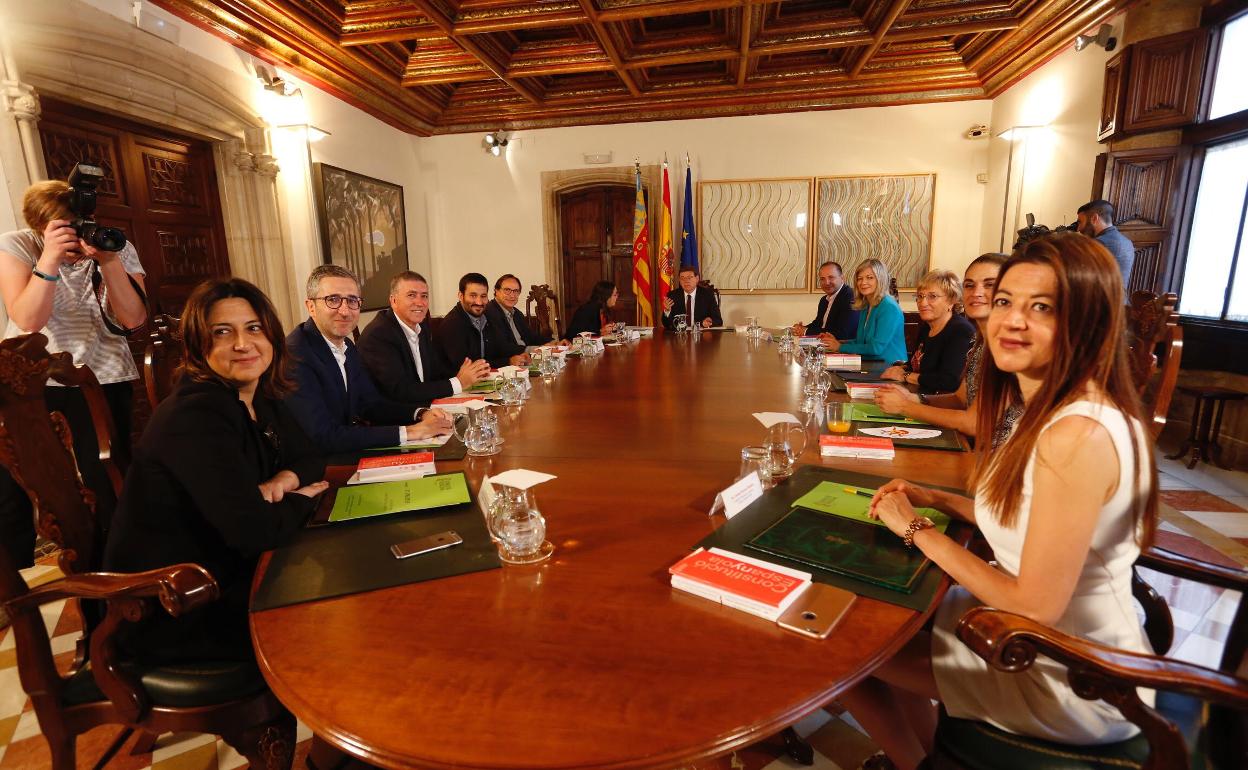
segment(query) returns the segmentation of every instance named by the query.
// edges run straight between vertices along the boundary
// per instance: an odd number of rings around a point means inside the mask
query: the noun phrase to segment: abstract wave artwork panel
[[[703,277],[725,293],[767,292],[771,293],[806,292],[809,287],[810,222],[812,179],[794,179],[719,181],[704,181],[699,184],[701,218],[699,232]]]
[[[361,291],[364,311],[383,309],[388,306],[389,282],[391,276],[408,268],[408,246],[405,222],[403,188],[398,185],[321,163],[313,163],[313,171],[324,263],[347,267],[362,281]]]
[[[935,174],[913,175],[830,177],[816,178],[817,233],[814,265],[830,260],[838,262],[848,272],[866,258],[878,258],[885,264],[899,287],[912,288],[929,269],[935,184]]]

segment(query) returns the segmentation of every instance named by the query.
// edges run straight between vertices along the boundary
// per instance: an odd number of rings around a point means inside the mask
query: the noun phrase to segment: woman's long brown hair
[[[1151,543],[1157,520],[1157,477],[1150,446],[1140,446],[1134,427],[1144,424],[1141,404],[1128,367],[1122,279],[1118,266],[1108,251],[1095,240],[1074,232],[1056,232],[1026,243],[1003,265],[996,284],[999,288],[1012,267],[1022,264],[1048,265],[1057,277],[1057,295],[1054,302],[1057,321],[1051,360],[1045,379],[1028,404],[1008,441],[994,452],[990,438],[1011,404],[1022,402],[1016,376],[999,370],[990,354],[984,357],[981,373],[976,443],[977,455],[971,483],[1003,526],[1013,526],[1019,515],[1025,470],[1043,429],[1057,410],[1079,399],[1087,385],[1095,384],[1126,417],[1132,428],[1133,514],[1139,543]],[[1141,493],[1139,468],[1147,462],[1148,493]]]
[[[206,280],[193,290],[184,307],[180,328],[184,347],[184,359],[176,374],[197,381],[217,381],[235,387],[211,369],[206,357],[212,346],[211,327],[208,321],[211,309],[219,301],[229,298],[241,298],[248,302],[256,314],[265,335],[273,348],[272,361],[267,371],[261,376],[258,389],[269,398],[280,399],[295,389],[295,384],[290,374],[283,328],[270,300],[258,287],[240,278]]]

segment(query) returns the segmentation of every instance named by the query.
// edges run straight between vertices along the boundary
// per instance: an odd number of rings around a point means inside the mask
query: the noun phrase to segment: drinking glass
[[[850,403],[837,401],[826,404],[827,425],[829,432],[840,434],[848,433],[851,428],[852,407]]]
[[[741,449],[741,462],[737,481],[756,471],[765,488],[770,485],[770,476],[767,464],[767,453],[765,448],[761,446],[748,446]]]
[[[524,399],[523,386],[517,378],[513,377],[506,377],[502,385],[498,391],[504,405],[510,406],[514,406],[522,404]]]

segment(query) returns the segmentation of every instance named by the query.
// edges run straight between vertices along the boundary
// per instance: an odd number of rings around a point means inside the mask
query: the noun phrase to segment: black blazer
[[[412,424],[418,403],[391,400],[380,394],[365,369],[353,341],[346,339],[346,371],[350,388],[344,388],[342,374],[328,344],[312,320],[308,319],[290,332],[286,341],[293,360],[292,371],[298,389],[286,398],[287,405],[307,434],[328,454],[352,452],[368,448],[394,446],[400,442],[398,427]]]
[[[427,328],[423,324],[417,340],[425,377],[421,379],[405,333],[393,311],[388,308],[381,311],[364,329],[357,343],[359,354],[372,380],[382,395],[395,401],[416,403],[427,405],[434,399],[454,395],[450,379],[458,370],[448,372],[440,354],[433,349]]]
[[[517,344],[506,319],[506,311],[496,300],[492,300],[487,304],[486,315],[490,326],[498,335],[501,347],[506,350],[508,356],[523,353],[528,346],[537,346],[546,344],[552,340],[548,335],[533,330],[524,314],[520,312],[518,308],[513,308],[511,312],[513,321],[523,340],[523,345]]]
[[[291,493],[276,503],[267,503],[257,487],[281,470],[294,471],[302,486],[323,478],[324,465],[303,430],[284,404],[256,394],[253,405],[258,419],[253,422],[236,390],[219,382],[196,382],[183,378],[174,393],[157,407],[136,449],[108,537],[104,557],[105,570],[135,572],[187,562],[203,565],[213,576],[223,592],[219,600],[177,619],[159,611],[126,632],[124,647],[145,659],[251,659],[252,651],[247,622],[248,594],[260,553],[288,542],[314,508],[317,501]]]
[[[816,318],[806,325],[806,335],[816,335],[823,333],[830,333],[839,340],[851,340],[856,338],[859,315],[859,311],[853,309],[853,291],[846,283],[841,288],[834,297],[831,311],[828,315],[826,325],[821,323],[828,304],[828,298],[826,294],[819,300]]]
[[[930,337],[928,324],[922,324],[915,351],[909,361],[909,369],[919,373],[919,391],[924,394],[951,393],[958,389],[966,366],[967,357],[977,333],[975,325],[964,316],[955,313],[938,335]]]
[[[574,313],[567,327],[566,336],[570,339],[584,332],[590,332],[595,336],[600,335],[602,327],[602,309],[599,304],[588,302],[578,308]]]
[[[700,286],[695,290],[693,311],[694,317],[693,325],[699,325],[705,318],[711,318],[713,326],[723,326],[719,307],[713,291],[705,287]],[[675,319],[685,315],[685,291],[678,287],[668,293],[666,297],[674,301],[671,310],[663,315],[662,320],[664,327],[670,329],[674,327]]]
[[[473,360],[481,359],[482,346],[484,342],[484,359],[494,368],[509,365],[512,353],[507,352],[514,344],[507,346],[497,328],[488,320],[483,332],[478,332],[469,319],[468,314],[458,302],[445,316],[434,338],[434,344],[441,353],[444,364],[456,371],[466,358]]]

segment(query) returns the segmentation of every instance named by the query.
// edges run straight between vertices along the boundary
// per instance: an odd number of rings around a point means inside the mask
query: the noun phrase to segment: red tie
[[[694,327],[694,320],[692,302],[692,296],[687,294],[686,297],[686,310],[687,320],[690,327]]]

